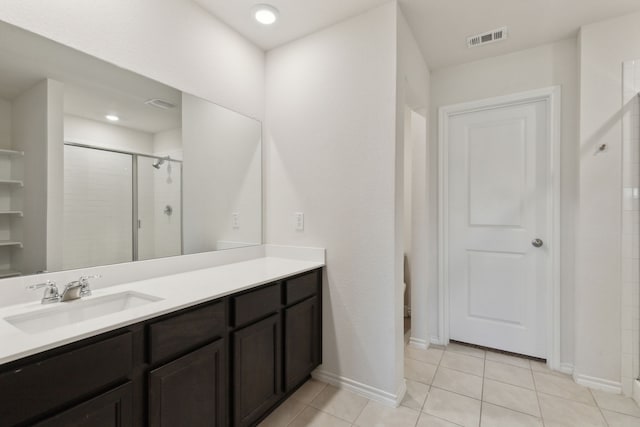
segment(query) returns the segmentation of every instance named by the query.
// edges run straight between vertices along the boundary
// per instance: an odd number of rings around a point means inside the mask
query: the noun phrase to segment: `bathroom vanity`
[[[157,299],[150,303],[76,324],[58,327],[41,333],[21,331],[28,323],[7,324],[6,319],[18,318],[8,309],[0,309],[0,337],[2,341],[0,373],[0,426],[207,426],[254,426],[307,379],[312,370],[321,363],[322,263],[268,258],[254,260],[98,290],[84,301],[57,304],[81,304],[125,292],[153,295]],[[33,304],[24,305],[21,311],[40,312],[50,308]]]
[[[0,22],[0,202],[0,333],[0,426],[176,426],[254,426],[303,382],[321,361],[321,288],[324,251],[311,248],[278,249],[262,244],[262,126],[260,121],[16,27]],[[92,290],[86,276],[101,274]],[[317,254],[306,258],[300,250]]]

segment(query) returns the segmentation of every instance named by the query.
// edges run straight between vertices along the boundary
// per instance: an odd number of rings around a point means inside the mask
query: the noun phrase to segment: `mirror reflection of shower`
[[[167,184],[172,184],[173,180],[171,176],[172,170],[171,163],[171,159],[170,155],[165,157],[156,159],[156,160],[152,165],[152,167],[158,170],[160,170],[160,168],[163,164],[167,163],[167,178],[166,180]]]
[[[182,254],[182,163],[180,150],[173,150],[169,156],[166,151],[160,154],[146,154],[66,142],[64,151],[65,181],[64,217],[69,219],[65,227],[65,252],[63,256],[66,269],[90,265],[100,265],[178,255]],[[93,241],[100,241],[101,245],[92,245]]]
[[[159,170],[161,165],[163,165],[165,162],[165,158],[159,158],[152,164],[152,168],[153,167]],[[170,159],[168,155],[167,157],[166,160]]]

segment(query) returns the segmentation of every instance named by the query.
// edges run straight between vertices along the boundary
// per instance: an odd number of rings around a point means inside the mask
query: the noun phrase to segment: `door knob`
[[[542,247],[544,243],[541,239],[537,238],[531,242],[534,247],[538,248]]]

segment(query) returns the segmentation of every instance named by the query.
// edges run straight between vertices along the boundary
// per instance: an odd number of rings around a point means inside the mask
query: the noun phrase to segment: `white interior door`
[[[502,106],[449,116],[447,141],[448,147],[448,231],[449,335],[450,339],[546,359],[546,280],[550,259],[545,243],[549,220],[547,207],[549,134],[546,101],[533,102]],[[542,247],[534,247],[535,239],[541,239]]]

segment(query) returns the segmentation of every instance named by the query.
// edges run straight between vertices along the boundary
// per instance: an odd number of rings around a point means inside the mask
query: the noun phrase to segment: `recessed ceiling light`
[[[110,121],[119,121],[119,117],[116,115],[108,114],[110,115],[105,115],[105,118]]]
[[[279,11],[274,7],[270,5],[266,4],[260,4],[253,7],[254,18],[260,23],[264,25],[271,25],[277,21],[279,15]]]

